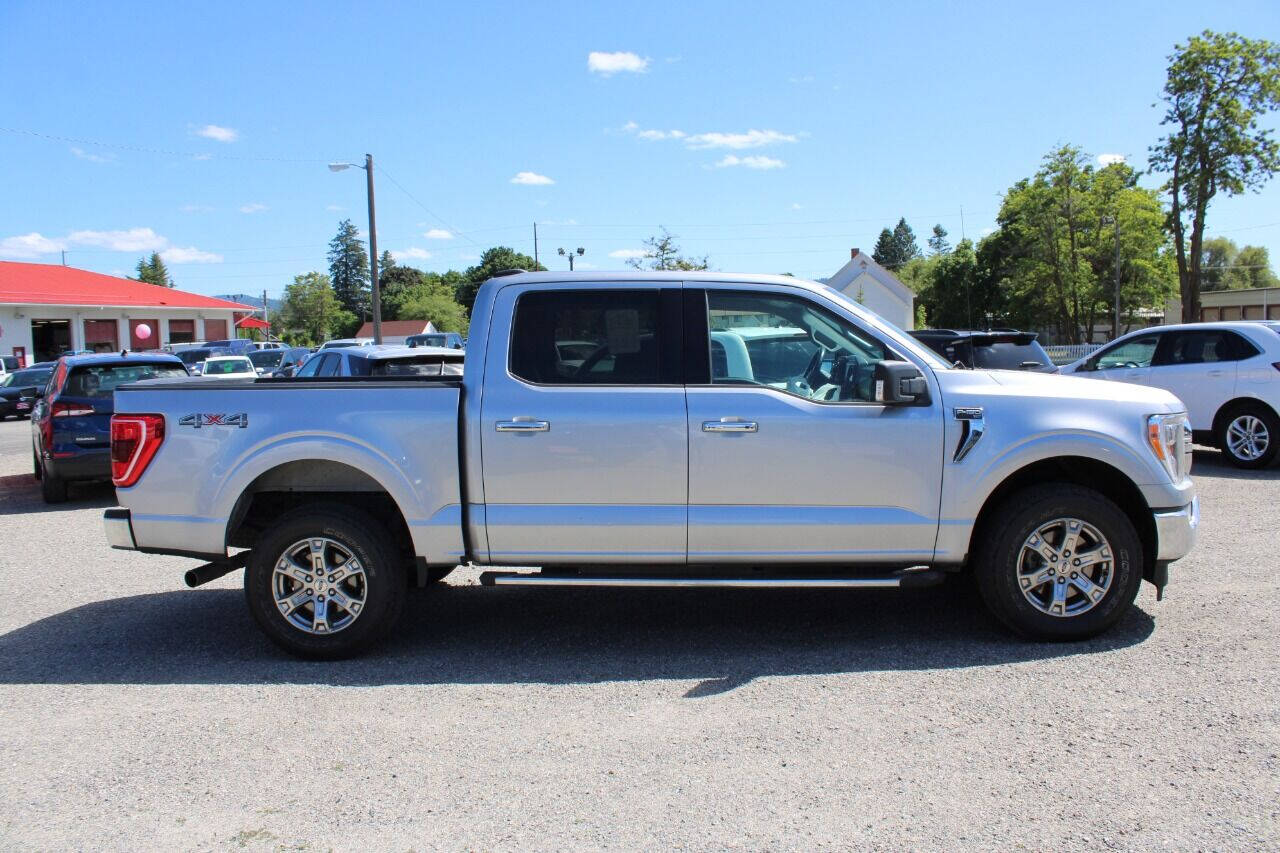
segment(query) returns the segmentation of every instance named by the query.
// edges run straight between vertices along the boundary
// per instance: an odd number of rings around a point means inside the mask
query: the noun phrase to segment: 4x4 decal
[[[220,413],[194,413],[181,417],[178,422],[178,426],[190,426],[198,429],[204,426],[229,426],[243,428],[248,428],[248,416],[246,412],[232,414]]]

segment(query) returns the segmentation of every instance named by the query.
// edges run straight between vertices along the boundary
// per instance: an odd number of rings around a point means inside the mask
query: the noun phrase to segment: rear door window
[[[315,375],[322,377],[332,377],[337,375],[341,360],[341,356],[332,353],[324,355]]]
[[[565,385],[592,384],[650,385],[663,383],[662,332],[659,327],[660,292],[656,290],[534,291],[521,296],[516,306],[511,345],[510,368],[512,375],[533,383]]]

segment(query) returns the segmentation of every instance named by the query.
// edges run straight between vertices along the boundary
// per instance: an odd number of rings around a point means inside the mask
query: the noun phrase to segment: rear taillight
[[[130,487],[137,483],[163,442],[165,434],[164,416],[157,414],[117,414],[112,416],[110,427],[112,479],[116,487]]]
[[[90,406],[79,403],[58,401],[51,406],[51,417],[76,417],[89,416],[94,414],[94,409]]]

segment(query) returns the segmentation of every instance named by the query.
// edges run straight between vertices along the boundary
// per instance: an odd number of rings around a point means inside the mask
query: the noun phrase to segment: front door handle
[[[514,419],[516,420],[500,421],[496,421],[496,432],[524,433],[545,432],[549,431],[550,425],[549,421]]]
[[[1211,370],[1207,372],[1207,376],[1212,377],[1220,377],[1224,374],[1222,370]]]
[[[716,421],[704,421],[701,428],[705,432],[736,433],[755,433],[759,430],[757,422],[751,421],[737,421],[720,420]]]

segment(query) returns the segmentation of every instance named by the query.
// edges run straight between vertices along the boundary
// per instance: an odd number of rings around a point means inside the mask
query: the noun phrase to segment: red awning
[[[266,330],[271,327],[266,321],[250,316],[246,316],[236,321],[235,327],[245,329],[255,329]]]

